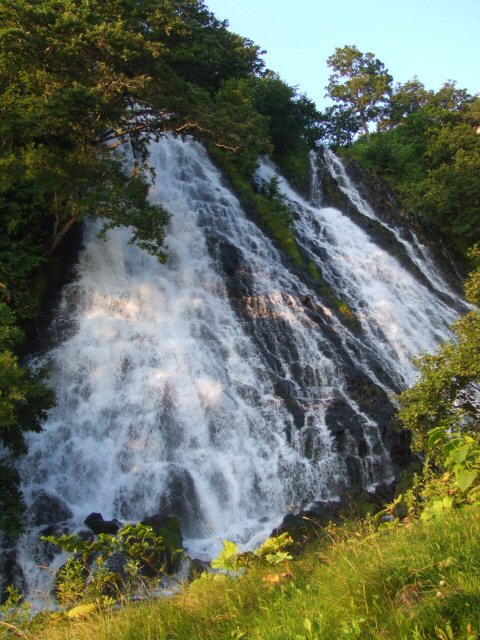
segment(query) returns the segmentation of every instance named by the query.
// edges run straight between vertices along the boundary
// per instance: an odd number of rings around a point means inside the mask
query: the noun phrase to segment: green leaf
[[[453,506],[453,497],[447,496],[442,499],[438,499],[433,501],[427,505],[421,515],[421,519],[425,520],[429,520],[436,517],[443,515],[445,511],[449,511]]]
[[[292,555],[287,552],[281,551],[277,551],[279,552],[267,554],[264,556],[267,562],[272,565],[277,565],[292,559]]]
[[[85,604],[79,605],[71,609],[67,612],[67,616],[71,618],[78,619],[82,619],[87,617],[92,614],[96,611],[96,605],[92,603],[87,603]]]
[[[224,540],[224,546],[222,551],[220,555],[212,561],[212,567],[217,569],[230,570],[236,570],[236,563],[235,559],[238,554],[238,545],[233,542],[228,540]]]
[[[457,473],[456,479],[456,483],[459,489],[464,492],[472,485],[476,478],[478,474],[478,470],[467,470],[465,469]]]
[[[465,461],[471,450],[471,445],[466,444],[461,447],[450,452],[449,457],[452,460],[457,463],[461,463]]]
[[[442,427],[438,427],[438,428],[432,430],[429,435],[428,442],[428,447],[431,448],[437,444],[440,440],[442,440],[445,435],[445,431]]]

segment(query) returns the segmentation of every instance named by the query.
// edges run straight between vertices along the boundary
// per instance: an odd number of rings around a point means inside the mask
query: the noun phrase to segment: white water
[[[40,488],[65,501],[73,513],[70,528],[80,527],[90,511],[101,512],[104,517],[135,521],[160,511],[178,513],[191,555],[214,556],[226,537],[250,546],[267,536],[287,512],[316,500],[333,498],[349,482],[353,467],[365,487],[391,476],[390,460],[374,418],[349,394],[343,364],[355,357],[364,376],[377,382],[371,359],[384,366],[394,382],[413,378],[410,356],[448,336],[447,324],[455,315],[339,211],[303,203],[284,181],[281,187],[302,216],[295,224],[303,247],[316,261],[315,245],[329,257],[321,266],[325,277],[360,316],[364,337],[354,336],[325,304],[283,265],[281,256],[265,235],[248,219],[199,144],[169,138],[151,146],[151,162],[157,172],[151,200],[162,203],[173,213],[168,236],[168,263],[164,265],[128,243],[129,230],[111,232],[107,244],[97,239],[95,226],[88,226],[76,282],[65,289],[57,325],[67,327],[60,343],[41,360],[51,366],[58,401],[41,434],[29,436],[30,451],[21,468],[27,502],[31,502]],[[45,590],[51,578],[38,571],[38,530],[24,540],[20,558],[31,590]],[[361,436],[346,433],[342,451],[328,425],[327,413],[336,402],[345,407]],[[228,256],[237,256],[237,289],[227,292],[228,279],[221,269],[221,246]],[[301,300],[308,295],[317,317],[305,308]],[[295,425],[292,403],[303,410]],[[271,166],[263,165],[265,177],[274,174]],[[63,558],[57,556],[51,567],[59,566]]]
[[[416,373],[411,358],[422,352],[434,350],[440,342],[451,338],[450,326],[457,317],[457,312],[441,300],[402,266],[398,260],[377,244],[347,216],[335,208],[319,206],[321,199],[317,192],[312,193],[313,204],[302,199],[278,174],[272,162],[263,161],[258,173],[261,179],[266,182],[277,176],[281,193],[298,213],[294,223],[299,243],[319,268],[322,275],[340,299],[346,301],[360,322],[369,346],[376,351],[382,365],[401,387],[413,383]],[[372,209],[362,198],[348,177],[340,160],[328,151],[329,165],[333,177],[338,178],[340,187],[354,204],[369,217],[376,217]],[[409,254],[416,255],[415,264],[422,266],[424,274],[432,281],[433,262],[422,260],[409,246]],[[439,290],[446,291],[447,285],[437,276]],[[402,244],[408,245],[407,241],[398,238]]]
[[[448,285],[441,276],[426,246],[421,243],[413,231],[407,230],[411,240],[406,239],[401,232],[390,225],[380,218],[370,205],[360,194],[358,190],[348,175],[342,162],[330,149],[324,149],[324,157],[330,174],[336,181],[340,189],[348,198],[362,215],[378,222],[394,236],[398,243],[402,245],[413,264],[426,276],[430,284],[439,292],[449,297],[451,301],[463,307],[465,303]],[[315,174],[317,157],[312,151],[311,160],[314,165],[313,169]]]

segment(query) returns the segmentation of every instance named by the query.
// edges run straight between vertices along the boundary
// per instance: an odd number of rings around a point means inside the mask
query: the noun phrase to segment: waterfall
[[[401,388],[413,382],[416,374],[411,358],[421,352],[434,350],[439,343],[450,338],[450,326],[457,316],[455,309],[414,277],[395,257],[372,240],[367,233],[350,218],[335,208],[318,206],[320,199],[316,191],[312,195],[312,205],[299,197],[278,173],[272,162],[264,161],[258,172],[259,178],[267,183],[276,175],[280,191],[292,209],[298,212],[294,223],[299,243],[309,257],[313,260],[332,289],[341,299],[346,301],[360,322],[370,348],[375,350],[382,367]],[[377,216],[349,179],[341,162],[331,151],[326,151],[327,167],[353,205],[365,216],[378,220]],[[447,285],[433,274],[432,260],[420,259],[420,253],[394,229],[382,222],[392,232],[399,243],[407,248],[407,253],[429,281],[434,281],[443,294],[448,291]],[[316,166],[311,171],[316,175]]]
[[[78,529],[91,511],[130,522],[160,512],[178,514],[190,554],[213,557],[226,537],[250,547],[269,534],[287,512],[315,501],[333,499],[351,484],[366,487],[392,478],[393,464],[386,442],[386,426],[393,410],[390,396],[415,378],[410,357],[450,336],[448,326],[457,315],[452,306],[421,283],[392,256],[374,243],[360,227],[338,210],[322,207],[318,195],[310,202],[301,199],[281,177],[280,189],[296,213],[295,226],[301,248],[318,267],[335,294],[347,302],[360,323],[354,332],[332,306],[304,283],[261,229],[249,219],[200,144],[169,137],[151,145],[150,161],[156,176],[150,199],[165,206],[172,214],[167,240],[168,262],[164,264],[129,243],[129,229],[112,230],[106,243],[97,238],[97,225],[88,224],[74,283],[66,286],[52,331],[58,334],[56,346],[39,358],[39,365],[49,365],[58,403],[49,416],[43,433],[29,435],[29,452],[20,465],[27,504],[34,505],[42,490],[67,506],[69,530]],[[34,566],[41,561],[57,568],[64,558],[44,558],[38,540],[39,525],[22,543],[20,559],[31,590],[46,588],[47,581]],[[259,170],[261,180],[277,175],[274,166],[265,161]],[[420,265],[428,269],[428,263],[415,253]]]
[[[426,278],[429,284],[433,286],[436,291],[446,296],[449,303],[459,306],[464,312],[466,308],[464,301],[446,283],[439,273],[439,269],[432,258],[426,246],[421,243],[412,229],[404,229],[400,231],[380,218],[370,205],[362,196],[348,175],[340,158],[330,149],[324,149],[324,157],[328,170],[337,183],[340,189],[347,197],[360,214],[379,223],[392,234],[398,244],[404,248],[411,261]],[[317,175],[317,168],[318,154],[311,153],[312,172]]]

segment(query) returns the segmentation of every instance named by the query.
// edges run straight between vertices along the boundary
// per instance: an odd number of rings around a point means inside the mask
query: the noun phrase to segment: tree
[[[321,134],[319,123],[320,115],[314,103],[305,95],[299,93],[296,87],[292,87],[283,81],[276,73],[269,71],[264,76],[252,79],[255,98],[255,108],[267,119],[269,136],[273,147],[272,156],[287,176],[298,185],[308,180],[309,162],[308,155],[310,149],[314,147]]]
[[[342,107],[351,111],[359,116],[362,127],[366,137],[370,140],[370,134],[367,123],[377,120],[385,104],[386,99],[391,93],[392,76],[388,72],[382,62],[369,52],[365,54],[361,53],[355,45],[348,45],[342,48],[337,48],[334,54],[327,59],[328,66],[332,68],[334,72],[330,77],[327,87],[327,95],[335,101],[342,103]]]
[[[22,512],[21,493],[19,488],[20,480],[17,472],[9,466],[10,456],[17,456],[26,452],[26,444],[24,434],[29,431],[40,431],[42,422],[54,401],[54,393],[43,383],[44,371],[34,372],[27,367],[21,366],[13,350],[22,339],[22,334],[16,326],[13,312],[4,304],[0,302],[0,488],[0,529],[14,537],[22,531]]]
[[[323,142],[329,145],[337,146],[342,145],[348,146],[352,145],[355,137],[362,126],[360,118],[354,110],[337,105],[333,105],[325,110],[320,117],[320,136]]]
[[[460,111],[464,110],[465,106],[471,103],[473,99],[466,89],[460,89],[456,87],[456,82],[452,80],[448,80],[443,85],[440,90],[433,95],[433,103],[443,109],[451,111]]]
[[[121,178],[122,165],[107,150],[133,140],[141,161],[145,159],[148,141],[168,131],[190,133],[235,151],[242,143],[242,138],[232,145],[227,133],[215,125],[216,102],[213,97],[226,80],[258,74],[262,68],[258,46],[228,31],[225,22],[218,21],[200,0],[123,0],[79,2],[4,0],[0,6],[0,162],[5,176],[32,183],[48,202],[48,209],[53,215],[53,249],[73,224],[86,215],[111,215],[111,225],[122,224],[130,217],[130,225],[134,227],[146,217],[151,221],[157,215],[159,221],[149,248],[160,253],[163,236],[160,228],[168,218],[160,207],[150,205],[146,199],[147,188],[140,198],[139,182],[147,183],[147,175],[141,162],[136,166],[133,184]],[[105,210],[105,201],[116,198],[116,204]]]
[[[391,94],[385,110],[384,116],[382,120],[382,125],[390,128],[396,126],[405,121],[407,117],[423,108],[433,96],[433,92],[426,89],[422,82],[415,76],[404,84],[397,83]]]

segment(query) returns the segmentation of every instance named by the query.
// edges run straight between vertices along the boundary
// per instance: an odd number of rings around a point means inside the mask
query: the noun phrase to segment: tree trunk
[[[53,254],[58,247],[64,237],[70,230],[77,221],[77,218],[74,216],[64,224],[60,230],[55,236],[52,243],[50,252]]]
[[[368,128],[364,113],[363,111],[360,111],[360,115],[361,121],[367,140],[370,141],[371,137],[371,135],[368,129]]]

